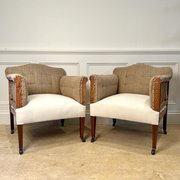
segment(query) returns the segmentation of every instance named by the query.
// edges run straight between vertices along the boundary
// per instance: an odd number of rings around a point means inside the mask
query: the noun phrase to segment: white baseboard
[[[180,124],[180,113],[169,113],[168,115],[168,119],[167,123],[170,124]],[[112,119],[108,118],[103,118],[99,117],[98,119],[97,117],[97,124],[111,124],[112,126]],[[129,123],[131,121],[117,120],[116,124],[118,125],[125,124]],[[87,124],[91,124],[89,122],[89,118],[87,116]]]
[[[180,124],[180,113],[178,112],[176,113],[169,113],[168,116],[168,124]],[[5,112],[4,113],[0,113],[0,124],[4,124],[5,125],[9,124],[10,120],[9,122],[9,113]],[[97,124],[112,124],[112,119],[106,118],[97,118]],[[79,123],[78,119],[73,119],[69,120],[66,120],[66,124],[75,124]],[[86,124],[89,128],[90,122],[89,114],[87,114],[86,119]],[[126,121],[120,120],[121,121],[117,121],[117,125],[123,123],[127,122]]]

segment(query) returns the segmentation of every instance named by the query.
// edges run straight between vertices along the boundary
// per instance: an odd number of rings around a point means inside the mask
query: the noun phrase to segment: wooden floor
[[[81,143],[79,136],[79,127],[76,125],[65,125],[65,127],[58,126],[57,124],[51,123],[47,124],[43,123],[39,124],[26,125],[24,128],[24,138],[25,151],[23,155],[18,154],[17,132],[12,136],[9,132],[9,126],[5,125],[0,125],[0,179],[11,179],[15,180],[20,179],[25,180],[29,179],[46,180],[52,179],[73,180],[97,180],[131,180],[135,179],[140,180],[180,180],[180,125],[168,125],[168,135],[162,134],[161,129],[159,131],[157,147],[157,153],[154,157],[150,154],[151,146],[151,126],[143,125],[116,126],[115,128],[109,125],[97,125],[97,140],[93,143],[90,142],[90,132],[88,128],[86,130],[87,139],[85,143]]]

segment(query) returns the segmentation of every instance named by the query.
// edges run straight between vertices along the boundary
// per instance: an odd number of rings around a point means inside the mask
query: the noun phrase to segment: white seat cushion
[[[50,120],[63,119],[81,117],[85,117],[85,106],[84,106],[73,99],[68,97],[56,94],[36,94],[34,95],[29,95],[28,98],[28,104],[25,106],[21,108],[16,109],[16,118],[17,124],[24,124]]]
[[[92,116],[96,116],[112,118],[113,118],[132,121],[146,123],[156,125],[160,124],[159,123],[159,112],[153,110],[150,106],[150,97],[146,95],[134,94],[127,93],[123,93],[121,94],[117,94],[103,99],[97,102],[90,105],[90,115]]]

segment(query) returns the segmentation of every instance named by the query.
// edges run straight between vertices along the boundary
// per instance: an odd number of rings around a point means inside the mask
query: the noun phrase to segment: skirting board
[[[170,124],[180,124],[180,113],[169,113],[168,115],[168,119],[167,123]],[[97,120],[97,122],[95,123],[100,124],[111,124],[112,126],[112,119],[108,118],[104,118],[98,117]],[[117,120],[116,124],[119,125],[124,124],[131,123],[133,122],[122,120]],[[89,117],[88,115],[86,119],[88,125],[89,123],[90,125],[89,121]]]
[[[180,124],[180,113],[169,113],[168,116],[168,124]],[[5,113],[1,113],[0,116],[0,124],[9,124],[9,114]],[[97,124],[103,124],[107,125],[108,124],[112,124],[112,119],[106,118],[97,118]],[[65,120],[65,124],[78,124],[79,122],[79,120],[77,119],[67,119],[69,120]],[[86,126],[90,127],[90,121],[89,114],[87,114],[86,117]],[[128,123],[128,121],[118,120],[117,121],[117,125],[121,125],[122,123],[125,124],[123,123]]]

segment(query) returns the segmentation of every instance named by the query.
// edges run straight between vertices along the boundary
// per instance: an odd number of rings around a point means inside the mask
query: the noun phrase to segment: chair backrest
[[[149,65],[139,63],[130,66],[124,67],[118,67],[114,69],[113,74],[117,75],[119,80],[118,91],[118,93],[132,93],[149,95],[149,84],[150,80],[153,76],[160,75],[168,75],[172,76],[172,69],[168,67],[153,67]]]
[[[10,67],[6,68],[5,73],[6,75],[11,74],[21,74],[25,79],[27,83],[28,90],[28,94],[38,94],[43,93],[60,94],[60,79],[65,73],[64,69],[60,68],[56,68],[47,66],[42,64],[27,64],[22,66]]]

